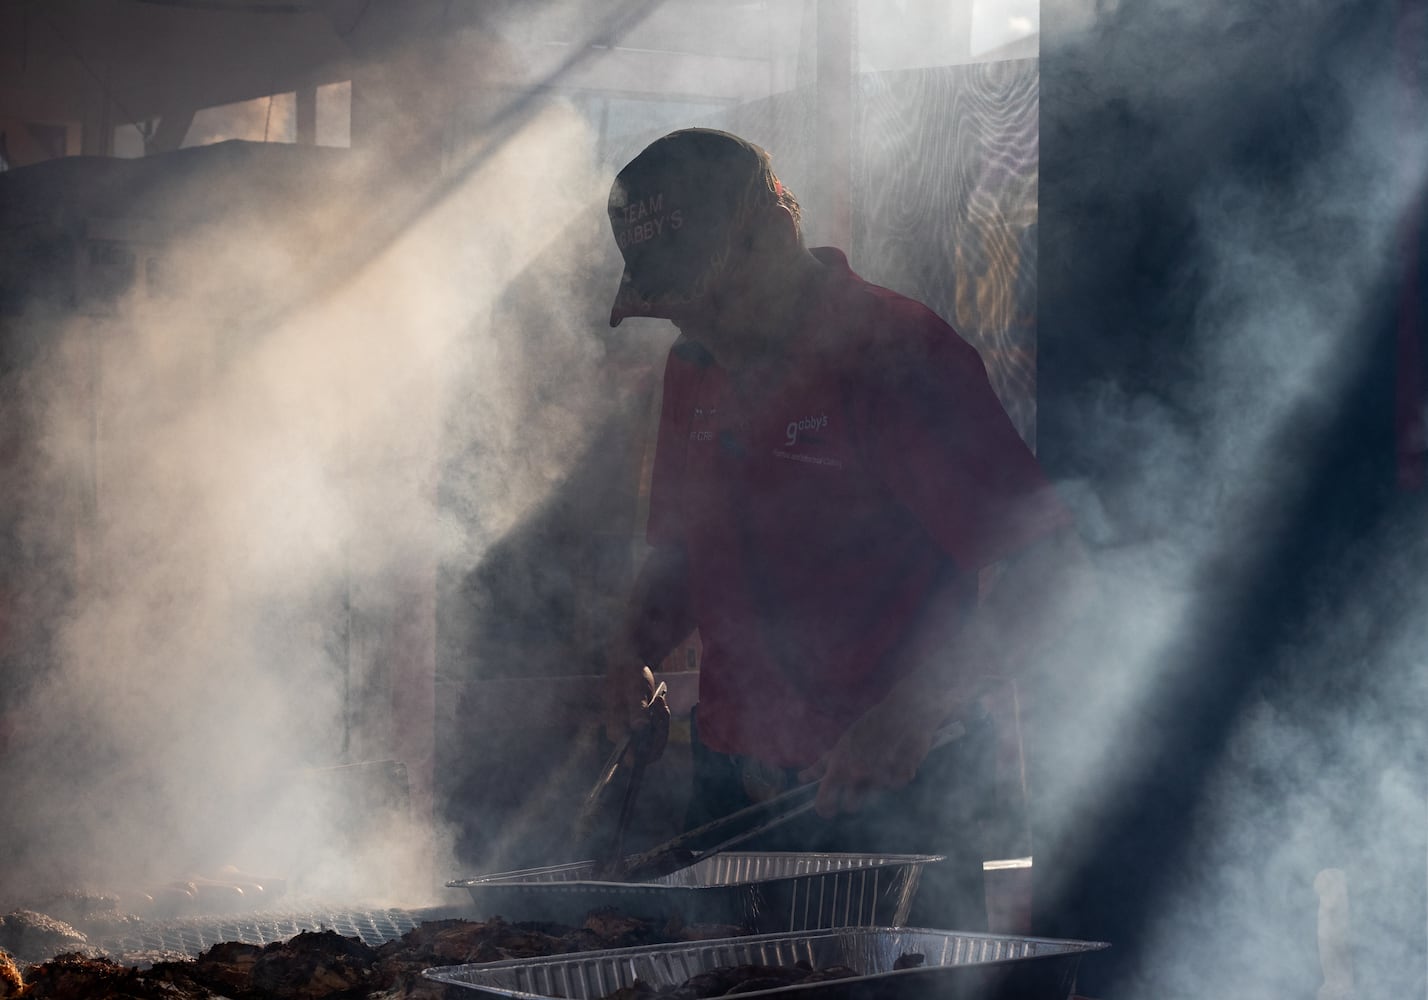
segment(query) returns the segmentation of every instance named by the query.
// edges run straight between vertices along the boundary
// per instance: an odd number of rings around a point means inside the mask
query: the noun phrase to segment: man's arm
[[[642,565],[635,582],[625,616],[607,652],[606,661],[606,736],[617,743],[633,725],[644,718],[640,707],[649,694],[642,667],[658,665],[695,627],[689,596],[688,564],[684,548],[678,545],[662,545],[653,548]]]
[[[911,661],[906,674],[887,696],[854,723],[822,759],[802,774],[804,780],[822,779],[816,806],[823,816],[858,809],[872,790],[904,785],[915,775],[943,722],[961,716],[996,683],[1022,675],[1028,667],[1038,661],[1084,606],[1090,588],[1089,561],[1075,530],[1066,526],[1036,540],[1017,553],[984,570],[984,589],[970,617],[959,613],[960,596],[950,586],[934,594],[902,652]]]

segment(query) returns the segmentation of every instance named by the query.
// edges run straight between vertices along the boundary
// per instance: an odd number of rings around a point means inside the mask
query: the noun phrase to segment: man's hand
[[[605,703],[605,732],[608,739],[617,746],[630,736],[632,746],[647,763],[659,758],[667,742],[670,712],[661,684],[657,686],[653,673],[647,665],[637,672],[629,665],[633,658],[623,661],[612,658],[606,678]]]
[[[941,719],[938,713],[928,711],[925,706],[914,706],[895,696],[889,696],[858,719],[821,759],[798,775],[801,781],[821,781],[814,807],[822,817],[830,818],[841,812],[855,812],[863,806],[870,794],[880,790],[902,787],[911,781],[933,745]]]
[[[658,759],[663,753],[668,741],[671,714],[666,697],[666,685],[662,682],[657,684],[651,670],[646,666],[641,673],[648,692],[641,700],[641,725],[636,729],[631,745],[631,755],[646,764]]]
[[[643,676],[640,662],[634,654],[623,648],[615,648],[608,653],[603,698],[604,731],[607,739],[617,745],[624,741],[641,721],[643,698],[648,697],[650,689]]]
[[[656,687],[648,663],[658,663],[695,629],[688,601],[688,568],[683,546],[662,544],[651,549],[637,574],[626,616],[605,650],[606,672],[603,709],[605,736],[617,746],[635,731],[659,720],[652,718],[650,703]],[[656,711],[662,711],[667,722],[668,708],[659,697]]]

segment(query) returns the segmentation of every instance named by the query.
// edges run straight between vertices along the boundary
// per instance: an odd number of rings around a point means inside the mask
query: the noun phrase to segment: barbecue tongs
[[[624,837],[632,816],[634,804],[647,766],[662,753],[668,737],[669,713],[665,696],[668,686],[662,681],[656,685],[652,671],[647,666],[643,673],[650,693],[643,703],[648,724],[631,730],[617,744],[605,763],[596,782],[586,797],[576,821],[574,833],[576,845],[583,845],[591,841],[608,790],[622,771],[628,774],[616,825],[607,844],[594,850],[597,877],[620,869]]]
[[[771,830],[809,811],[814,806],[819,782],[810,782],[691,830],[649,850],[624,858],[618,865],[606,864],[601,866],[600,877],[621,881],[645,881],[658,878],[696,863]],[[967,733],[963,722],[953,721],[938,730],[931,748],[935,749],[960,739]]]

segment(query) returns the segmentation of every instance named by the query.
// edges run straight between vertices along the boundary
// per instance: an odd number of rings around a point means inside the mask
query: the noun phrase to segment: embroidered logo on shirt
[[[689,440],[696,442],[708,442],[714,440],[714,431],[707,429],[692,428],[689,432]],[[694,406],[692,416],[692,421],[702,421],[714,418],[718,411],[713,407],[706,408],[699,406]]]
[[[797,445],[800,432],[816,431],[828,426],[829,420],[826,414],[822,414],[789,421],[785,427],[786,438],[785,445],[791,447]]]
[[[774,449],[773,454],[776,458],[794,461],[809,465],[821,466],[841,470],[843,466],[843,459],[833,456],[790,452],[783,449]]]

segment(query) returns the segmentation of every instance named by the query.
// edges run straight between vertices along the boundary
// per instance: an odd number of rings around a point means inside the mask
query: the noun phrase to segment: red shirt
[[[926,306],[858,278],[837,249],[814,250],[829,270],[779,362],[732,378],[699,346],[682,338],[669,351],[652,486],[648,538],[653,545],[680,544],[687,549],[693,610],[703,645],[699,698],[700,737],[715,750],[752,755],[778,766],[806,766],[827,750],[850,723],[885,695],[898,678],[895,647],[924,606],[934,585],[949,571],[969,606],[975,600],[977,572],[1070,520],[994,394],[978,353]]]

